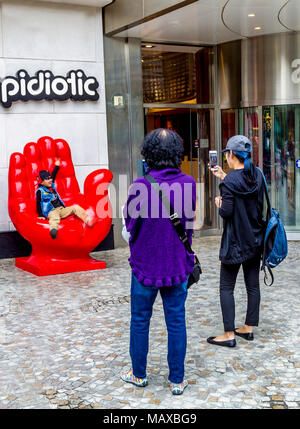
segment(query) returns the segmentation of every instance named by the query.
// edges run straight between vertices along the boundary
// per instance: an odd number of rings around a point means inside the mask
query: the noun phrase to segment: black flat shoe
[[[245,339],[245,340],[252,341],[254,340],[254,334],[252,333],[240,333],[236,331],[236,328],[234,331],[236,335],[237,335]]]
[[[209,337],[207,340],[208,343],[215,345],[227,347],[235,347],[236,345],[236,341],[235,339],[231,340],[221,341],[213,341],[215,340],[213,339],[217,337]]]

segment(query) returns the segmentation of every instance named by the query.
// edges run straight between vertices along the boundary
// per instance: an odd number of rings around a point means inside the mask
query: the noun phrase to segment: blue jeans
[[[168,352],[169,380],[174,383],[181,383],[184,378],[184,363],[186,352],[187,341],[186,336],[185,311],[185,303],[187,296],[187,282],[175,286],[158,288],[157,287],[145,286],[138,282],[135,276],[132,273],[131,294],[131,315],[130,338],[130,354],[132,362],[133,374],[139,378],[146,378],[146,372],[149,336],[149,329],[153,306],[159,290],[161,294],[168,334]]]

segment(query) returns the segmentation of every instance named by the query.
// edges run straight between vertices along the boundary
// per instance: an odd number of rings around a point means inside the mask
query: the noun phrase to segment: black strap
[[[268,264],[264,264],[261,269],[262,270],[264,271],[264,282],[266,286],[272,286],[274,282],[274,276],[271,269]],[[268,281],[268,276],[267,269],[271,278],[271,282],[270,283],[266,282]]]
[[[274,282],[274,277],[271,269],[266,260],[266,247],[264,242],[264,245],[262,259],[262,265],[261,270],[264,271],[264,282],[266,286],[272,286]],[[263,184],[265,192],[266,199],[268,207],[267,214],[267,222],[269,221],[272,215],[272,211],[271,210],[272,208],[270,200],[267,182],[263,172],[258,166],[257,168],[261,173],[263,180]],[[269,284],[268,281],[268,272],[271,278],[271,282]]]
[[[180,220],[179,215],[175,212],[173,207],[166,195],[160,187],[159,189],[159,184],[156,180],[151,174],[146,174],[145,178],[154,188],[157,192],[160,198],[166,209],[170,219],[177,233],[179,238],[184,245],[186,250],[190,253],[195,255],[198,263],[198,259],[194,253],[189,242],[185,229],[182,224]]]
[[[272,208],[269,195],[268,187],[266,179],[262,170],[258,167],[257,168],[261,173],[263,180],[263,184],[265,192],[266,199],[268,208],[267,211],[267,220],[269,220],[271,218],[272,214],[271,210]]]

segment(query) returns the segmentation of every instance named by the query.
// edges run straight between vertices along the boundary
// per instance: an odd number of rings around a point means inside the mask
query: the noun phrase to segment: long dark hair
[[[237,158],[240,162],[244,164],[243,176],[244,176],[246,183],[250,185],[254,185],[257,181],[256,171],[251,156],[251,152],[247,152],[233,151],[233,153]]]
[[[183,159],[184,149],[183,140],[176,132],[172,130],[159,128],[154,130],[147,135],[143,141],[141,153],[147,164],[152,169],[161,170],[165,168],[179,168]]]

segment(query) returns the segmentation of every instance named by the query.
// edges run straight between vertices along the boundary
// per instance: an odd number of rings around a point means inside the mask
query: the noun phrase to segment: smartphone
[[[148,166],[145,160],[142,160],[142,164],[143,176],[145,176],[147,174],[148,170]]]
[[[216,167],[218,164],[218,156],[217,151],[213,150],[214,151],[209,151],[209,159],[210,169],[213,171],[217,170]]]

